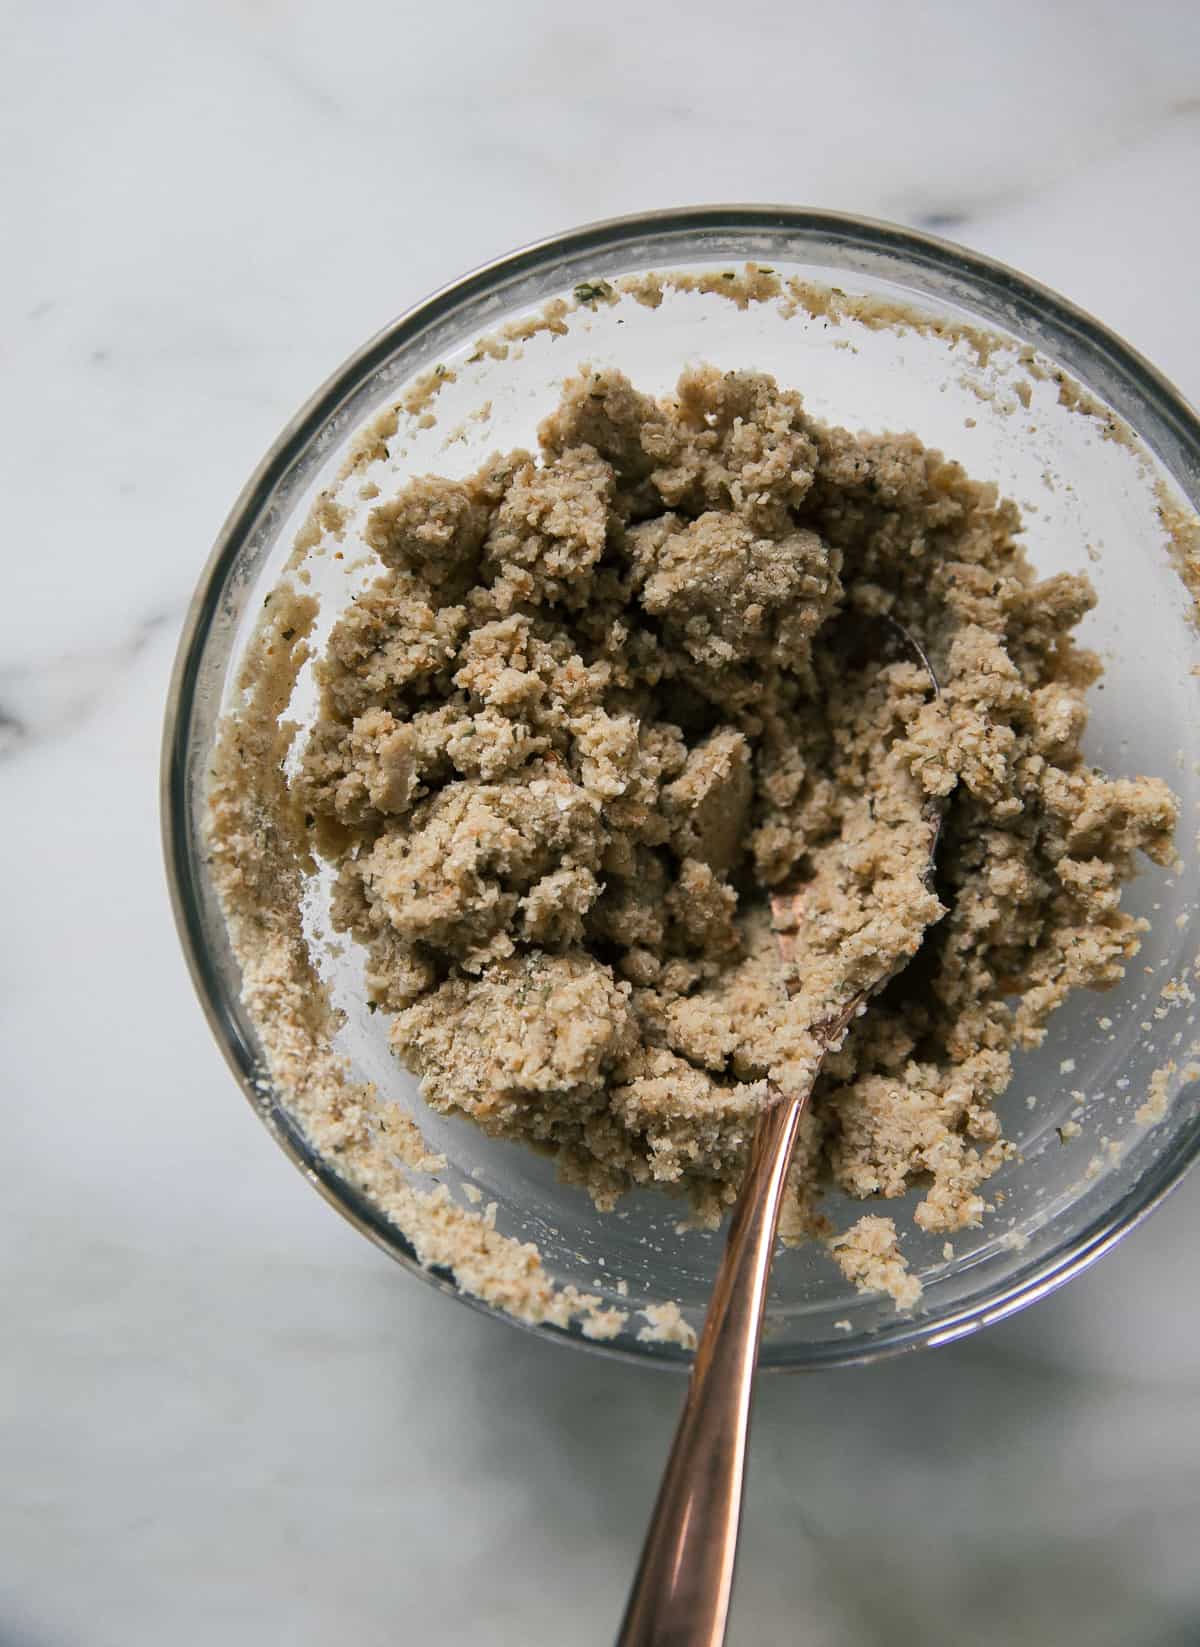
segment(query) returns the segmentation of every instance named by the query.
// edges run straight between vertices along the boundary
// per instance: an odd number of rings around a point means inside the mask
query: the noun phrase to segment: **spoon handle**
[[[782,1199],[801,1115],[808,1093],[770,1105],[758,1118],[745,1174],[697,1351],[687,1396],[647,1535],[616,1647],[722,1647],[735,1565],[755,1373],[772,1256]]]

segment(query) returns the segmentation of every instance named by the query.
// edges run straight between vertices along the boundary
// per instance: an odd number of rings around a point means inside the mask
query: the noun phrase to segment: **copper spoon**
[[[812,1086],[787,1099],[772,1086],[772,1100],[758,1118],[742,1183],[695,1357],[686,1399],[651,1520],[616,1647],[720,1647],[724,1640],[736,1559],[755,1374],[772,1259],[785,1186],[801,1117],[812,1091]],[[885,648],[920,662],[938,693],[937,679],[923,648],[891,617],[865,620],[871,630],[878,628]],[[818,1031],[823,1056],[840,1044],[851,1022],[892,975],[890,970]],[[771,899],[783,959],[788,959],[804,888]],[[925,811],[930,824],[929,875],[932,871],[940,827],[940,806]]]

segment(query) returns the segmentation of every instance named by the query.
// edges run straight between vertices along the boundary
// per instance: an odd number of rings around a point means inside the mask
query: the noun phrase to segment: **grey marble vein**
[[[0,666],[0,759],[26,744],[48,739],[64,731],[76,729],[102,708],[104,701],[162,631],[175,629],[182,617],[183,607],[154,612],[143,618],[114,645],[41,657],[19,666]]]

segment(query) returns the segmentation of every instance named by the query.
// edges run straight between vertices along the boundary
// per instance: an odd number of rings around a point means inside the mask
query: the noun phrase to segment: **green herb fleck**
[[[597,281],[585,281],[576,285],[574,289],[575,299],[580,303],[593,303],[600,299],[610,299],[613,295],[613,289],[610,283],[604,280]]]

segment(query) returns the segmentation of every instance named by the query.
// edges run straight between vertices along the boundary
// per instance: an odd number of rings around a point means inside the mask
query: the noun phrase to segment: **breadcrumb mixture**
[[[554,1153],[562,1173],[607,1206],[631,1185],[657,1183],[684,1192],[711,1219],[733,1199],[768,1082],[788,1090],[811,1081],[822,1051],[822,1027],[867,986],[897,974],[825,1060],[802,1126],[783,1229],[790,1238],[826,1232],[819,1197],[831,1183],[857,1199],[923,1190],[915,1220],[927,1231],[953,1231],[980,1221],[983,1185],[1006,1156],[992,1104],[1010,1081],[1012,1050],[1039,1043],[1047,1017],[1073,987],[1109,987],[1138,948],[1140,924],[1118,906],[1138,853],[1169,863],[1177,803],[1158,779],[1106,779],[1081,758],[1086,694],[1101,665],[1070,633],[1095,600],[1085,576],[1036,577],[1021,548],[1017,509],[910,434],[859,436],[815,422],[770,376],[694,368],[659,402],[611,370],[574,378],[539,431],[540,452],[497,455],[467,482],[424,476],[373,508],[366,535],[382,572],[337,623],[316,669],[322,704],[287,801],[306,815],[315,848],[337,866],[334,923],[367,946],[370,998],[392,1015],[391,1042],[433,1106]],[[889,1219],[864,1218],[834,1254],[847,1274],[913,1301]],[[936,674],[867,643],[888,614],[924,646]],[[773,931],[768,894],[805,889],[791,931]],[[943,808],[935,882],[928,877],[930,803]]]

